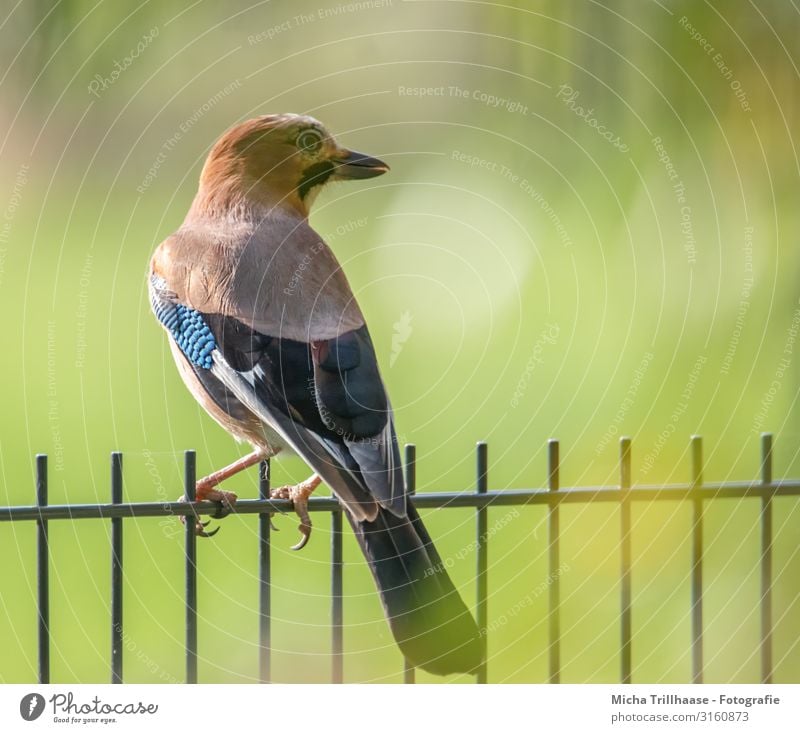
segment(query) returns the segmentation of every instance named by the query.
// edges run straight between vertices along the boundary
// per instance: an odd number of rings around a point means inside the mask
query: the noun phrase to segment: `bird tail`
[[[356,521],[346,512],[375,580],[393,636],[410,664],[435,674],[474,673],[484,658],[478,628],[450,578],[416,510],[409,499],[407,517],[398,517],[382,507],[374,521]]]

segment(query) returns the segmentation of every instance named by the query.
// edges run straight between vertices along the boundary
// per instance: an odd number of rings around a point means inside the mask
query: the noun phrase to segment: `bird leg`
[[[232,511],[238,497],[234,492],[218,490],[214,488],[223,481],[267,458],[267,451],[258,449],[251,453],[197,481],[195,497],[197,501],[210,501],[217,502],[221,505],[212,517],[216,519],[224,518]],[[210,522],[203,522],[195,516],[195,532],[198,536],[210,537],[217,533],[219,528],[207,533],[206,528]],[[185,497],[180,497],[178,501],[186,501]],[[187,518],[181,516],[181,520],[185,523]]]
[[[284,486],[270,491],[270,497],[274,499],[287,499],[293,502],[295,511],[300,519],[299,530],[302,536],[300,541],[291,547],[292,550],[301,550],[307,543],[310,537],[312,526],[308,511],[308,499],[313,492],[321,482],[321,478],[315,474],[306,480],[294,486]]]

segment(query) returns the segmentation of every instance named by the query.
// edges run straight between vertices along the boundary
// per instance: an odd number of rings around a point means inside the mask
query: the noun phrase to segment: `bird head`
[[[202,198],[209,204],[239,203],[241,198],[270,208],[290,206],[306,217],[316,196],[324,185],[335,180],[367,179],[389,171],[389,166],[379,159],[341,147],[320,122],[310,116],[291,114],[276,114],[258,117],[239,124],[228,130],[213,146],[201,174],[200,192],[206,194]]]

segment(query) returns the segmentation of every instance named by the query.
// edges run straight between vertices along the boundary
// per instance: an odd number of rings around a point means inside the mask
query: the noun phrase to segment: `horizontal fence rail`
[[[448,492],[417,494],[412,501],[417,508],[456,508],[473,507],[478,509],[503,506],[538,505],[608,502],[620,502],[622,498],[619,488],[587,487],[562,489],[551,492],[545,489],[527,489],[488,491],[483,494]],[[56,504],[37,506],[0,507],[0,522],[25,520],[96,519],[213,515],[220,509],[212,502],[203,502],[194,506],[181,502],[153,503],[87,504]],[[661,487],[653,486],[632,486],[628,498],[632,501],[677,501],[695,499],[705,500],[723,498],[760,498],[782,496],[800,496],[800,480],[791,479],[774,482],[710,483],[696,488],[689,484],[678,484]],[[281,499],[239,499],[236,504],[233,514],[261,514],[293,512],[292,501]],[[308,512],[340,512],[341,507],[337,499],[328,497],[310,497],[308,504]]]
[[[503,506],[543,505],[547,507],[549,588],[548,619],[548,680],[553,683],[561,682],[560,588],[560,505],[616,502],[620,508],[620,679],[624,684],[632,681],[631,503],[639,501],[686,501],[692,505],[691,544],[691,634],[692,682],[703,682],[703,516],[706,503],[713,499],[760,498],[761,568],[761,682],[772,683],[772,500],[776,497],[800,497],[800,480],[773,480],[771,434],[761,435],[761,472],[758,481],[709,483],[703,481],[702,438],[691,437],[691,481],[667,485],[631,485],[631,440],[620,438],[619,483],[616,487],[560,487],[559,442],[547,441],[547,488],[492,491],[488,487],[488,450],[486,442],[477,443],[475,491],[471,492],[444,492],[416,494],[416,449],[412,444],[405,447],[406,488],[418,509],[468,507],[476,509],[476,621],[484,632],[488,625],[488,508]],[[111,453],[111,502],[99,504],[48,504],[47,456],[36,455],[35,505],[0,507],[0,522],[35,521],[37,528],[38,675],[40,683],[50,683],[50,610],[49,593],[50,545],[47,522],[60,520],[111,519],[111,683],[123,682],[123,519],[134,517],[193,517],[218,514],[219,506],[211,502],[195,502],[196,456],[193,450],[184,453],[184,501],[131,503],[123,502],[122,453]],[[292,511],[292,501],[269,499],[270,467],[267,460],[259,466],[259,499],[238,500],[234,513],[259,515],[259,680],[264,683],[271,682],[271,514]],[[311,497],[308,511],[331,513],[331,680],[338,684],[344,681],[344,641],[342,507],[335,497]],[[197,561],[194,522],[189,520],[185,532],[185,682],[197,683],[198,638]],[[488,681],[487,633],[480,634],[485,660],[476,673],[476,683]],[[404,682],[414,683],[416,670],[405,663]]]

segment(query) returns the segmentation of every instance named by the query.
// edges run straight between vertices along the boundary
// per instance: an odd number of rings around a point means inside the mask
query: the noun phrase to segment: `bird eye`
[[[318,152],[322,145],[322,136],[320,132],[314,129],[307,129],[300,133],[296,142],[297,147],[302,151],[310,154],[314,154]]]

